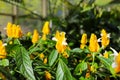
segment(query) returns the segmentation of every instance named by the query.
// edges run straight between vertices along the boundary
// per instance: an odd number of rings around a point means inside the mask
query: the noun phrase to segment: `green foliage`
[[[8,66],[9,66],[9,60],[7,59],[3,59],[1,60],[0,61],[0,66],[5,66],[3,67]]]
[[[63,59],[59,59],[59,61],[56,74],[56,80],[73,80],[72,76],[70,72],[70,71],[67,66],[62,60]]]
[[[34,75],[31,61],[28,53],[24,47],[20,46],[19,48],[17,47],[15,54],[16,52],[16,64],[18,69],[22,75],[25,75],[23,76],[27,78],[26,79],[32,80],[36,80],[35,79]]]
[[[24,35],[21,38],[17,39],[11,38],[7,38],[3,40],[7,45],[4,47],[6,47],[7,55],[5,59],[1,59],[0,62],[0,72],[4,75],[6,79],[17,80],[17,79],[24,80],[24,79],[31,80],[49,80],[48,77],[51,80],[93,80],[97,79],[104,80],[109,78],[110,79],[117,79],[119,80],[119,73],[115,73],[115,68],[113,67],[113,63],[115,63],[116,56],[112,53],[115,52],[111,50],[110,47],[115,47],[118,51],[120,46],[119,43],[120,41],[118,36],[120,23],[119,25],[119,8],[115,9],[116,8],[110,8],[112,9],[108,10],[110,7],[106,5],[112,5],[110,4],[114,1],[110,0],[106,0],[106,2],[99,0],[94,1],[79,0],[75,0],[75,2],[66,0],[57,0],[52,3],[52,0],[50,0],[51,5],[50,6],[52,9],[50,13],[51,16],[47,18],[51,20],[52,20],[53,24],[52,26],[51,33],[48,35],[46,40],[42,40],[41,36],[37,43],[33,44],[32,45],[31,39],[32,41],[32,35],[28,37]],[[100,50],[97,52],[91,52],[89,48],[89,38],[91,33],[95,33],[99,39],[100,37],[100,30],[104,28],[108,31],[107,32],[111,33],[110,39],[110,45],[105,48],[102,48],[100,44]],[[57,49],[55,48],[56,44],[56,42],[52,41],[51,38],[56,30],[62,30],[66,32],[67,41],[68,43],[67,47],[70,47],[70,49],[66,50],[62,53],[58,53]],[[62,9],[61,5],[64,1],[64,4],[68,10],[68,14],[62,18],[57,16],[57,11],[60,11],[56,8]],[[83,50],[79,48],[80,44],[81,34],[85,33],[84,32],[88,34],[87,43]],[[109,53],[107,59],[104,55],[105,50]],[[66,53],[68,57],[65,57],[65,53],[66,51]],[[30,5],[31,4],[35,1],[31,1]],[[28,1],[23,2],[26,4]],[[36,8],[31,8],[31,10],[35,9]],[[48,74],[45,73],[48,72]],[[56,4],[58,5],[53,5]],[[99,44],[101,43],[100,41]]]
[[[52,66],[56,60],[58,56],[58,54],[57,50],[53,50],[49,56],[49,60],[48,58],[49,62],[49,66]]]

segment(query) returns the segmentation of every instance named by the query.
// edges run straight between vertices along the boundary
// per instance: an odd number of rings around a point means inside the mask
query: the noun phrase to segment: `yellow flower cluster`
[[[85,46],[87,42],[87,34],[83,33],[85,34],[82,35],[80,48],[83,49]]]
[[[18,38],[22,37],[22,31],[20,26],[19,25],[11,24],[13,23],[8,23],[7,28],[7,36],[11,38]]]
[[[120,51],[117,56],[115,58],[115,62],[116,66],[114,68],[116,73],[120,72]]]
[[[56,48],[59,53],[63,53],[65,50],[67,46],[65,45],[67,45],[65,36],[65,32],[61,32],[61,33],[58,31],[56,31],[55,38],[54,36],[53,40],[57,41],[56,46]]]
[[[6,58],[7,53],[6,52],[5,46],[3,44],[1,40],[0,41],[0,59],[5,58]]]
[[[108,45],[110,41],[109,37],[110,37],[108,33],[107,35],[107,32],[103,29],[102,28],[101,35],[101,40],[102,38],[101,43],[102,47],[104,48]]]
[[[50,32],[49,23],[50,22],[46,21],[43,27],[42,32],[43,33],[42,38],[44,40],[46,40],[46,34],[47,36]]]
[[[39,38],[39,34],[37,30],[35,29],[33,33],[32,40],[32,42],[33,44],[37,42]]]
[[[97,40],[97,36],[96,35],[92,33],[90,39],[89,46],[89,50],[92,52],[97,52],[98,51],[100,47]]]
[[[47,71],[45,71],[45,76],[46,80],[51,80],[52,78],[51,74]]]
[[[103,49],[104,47],[105,49],[106,45],[107,47],[110,41],[109,37],[110,38],[108,33],[107,35],[107,33],[103,28],[101,31],[101,38],[97,39],[97,36],[93,33],[91,34],[89,44],[89,50],[92,52],[97,52],[98,51],[100,47],[98,41],[100,41],[102,46]],[[87,39],[87,34],[84,33],[82,36],[81,41],[80,48],[83,49],[84,49],[85,45],[86,47]]]

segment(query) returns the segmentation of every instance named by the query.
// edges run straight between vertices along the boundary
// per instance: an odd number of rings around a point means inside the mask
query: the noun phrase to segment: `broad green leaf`
[[[63,59],[59,59],[59,61],[56,74],[56,80],[73,80],[73,78],[68,67],[67,66],[62,60]]]
[[[34,76],[33,69],[32,68],[32,64],[30,60],[29,54],[28,53],[24,47],[20,46],[21,47],[17,48],[16,53],[16,59],[17,67],[20,71],[21,74],[27,78],[27,80],[36,80]]]
[[[79,63],[76,67],[74,72],[76,73],[80,72],[81,69],[83,71],[87,69],[87,63],[83,61],[84,62]]]
[[[48,63],[49,61],[49,66],[52,66],[55,61],[56,61],[58,54],[57,50],[53,50],[50,54],[49,56],[49,60]]]
[[[112,67],[112,62],[109,58],[105,58],[101,56],[98,56],[98,57],[102,62],[109,71],[110,69],[110,73],[111,72],[113,76],[115,76],[115,72],[113,68]]]
[[[95,4],[101,6],[107,5],[108,4],[114,0],[95,0]]]
[[[75,48],[73,49],[69,52],[79,53],[83,52],[83,50],[79,48]]]
[[[4,66],[8,66],[9,64],[9,60],[7,59],[2,59],[0,62],[1,64],[0,65]]]
[[[110,67],[112,63],[110,59],[109,61],[109,58],[105,58],[101,56],[98,56],[98,60],[99,58],[106,67]]]

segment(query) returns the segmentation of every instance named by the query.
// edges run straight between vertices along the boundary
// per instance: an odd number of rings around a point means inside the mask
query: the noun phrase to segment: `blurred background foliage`
[[[119,37],[120,31],[120,0],[30,0],[0,0],[0,14],[10,14],[8,15],[0,15],[1,16],[0,21],[0,28],[5,27],[7,23],[8,22],[12,22],[21,25],[24,31],[24,32],[31,31],[36,28],[38,29],[40,33],[43,23],[47,20],[51,21],[52,24],[51,29],[51,33],[55,33],[56,30],[61,30],[66,32],[66,36],[69,44],[71,47],[79,47],[81,36],[84,32],[88,34],[88,40],[89,38],[91,33],[95,33],[98,36],[100,36],[100,30],[103,28],[107,30],[107,32],[111,34],[110,36],[111,41],[110,46],[116,48],[114,49],[119,50],[120,46],[120,35]],[[2,31],[4,30],[0,29]]]

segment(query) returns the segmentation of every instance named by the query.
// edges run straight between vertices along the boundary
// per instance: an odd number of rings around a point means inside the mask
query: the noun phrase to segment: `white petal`
[[[96,41],[101,42],[101,38],[100,38]]]
[[[68,45],[66,41],[64,41],[63,40],[62,45]]]
[[[110,38],[110,34],[111,33],[107,34],[107,37]]]
[[[3,46],[7,46],[7,43],[4,43]]]
[[[111,47],[109,48],[113,51],[113,55],[116,56],[118,55],[118,52],[114,49]]]
[[[58,40],[54,37],[53,36],[52,40],[56,41]]]
[[[112,64],[112,68],[115,68],[117,65],[114,61]]]

